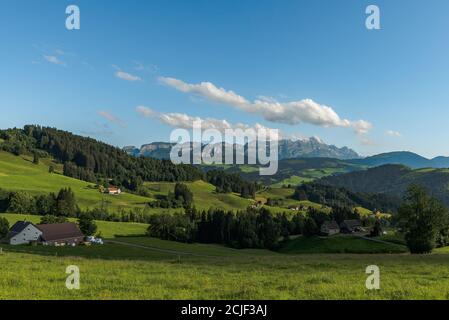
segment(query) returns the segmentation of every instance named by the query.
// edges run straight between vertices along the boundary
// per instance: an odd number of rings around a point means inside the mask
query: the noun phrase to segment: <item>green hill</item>
[[[433,195],[442,201],[445,205],[449,205],[449,169],[437,169],[427,168],[414,170],[401,165],[385,165],[376,168],[329,177],[322,178],[317,182],[338,187],[342,187],[352,192],[363,192],[377,194],[386,194],[401,197],[404,193],[409,185],[413,184],[417,184],[422,186],[429,190]]]
[[[175,183],[167,182],[149,182],[145,183],[149,190],[149,196],[145,197],[125,192],[119,195],[111,195],[100,193],[95,184],[64,176],[60,171],[62,166],[48,158],[42,159],[39,164],[33,164],[31,156],[17,156],[0,150],[0,188],[10,191],[25,191],[33,195],[53,192],[57,193],[62,188],[69,187],[74,191],[79,207],[83,209],[98,207],[103,204],[113,211],[122,208],[143,208],[147,203],[155,200],[158,195],[167,195],[169,191],[173,192]],[[193,193],[195,205],[198,209],[207,209],[214,207],[230,210],[243,210],[255,201],[242,198],[236,193],[217,193],[214,186],[206,182],[200,180],[193,182],[185,182]],[[150,208],[148,212],[181,211],[183,209],[170,209]],[[49,165],[54,165],[57,170],[53,173],[49,173]]]
[[[26,191],[33,195],[53,192],[57,192],[62,188],[69,187],[74,191],[79,206],[83,209],[97,207],[103,202],[111,209],[126,208],[143,207],[145,203],[152,199],[128,193],[123,193],[118,196],[109,195],[100,193],[93,183],[90,183],[64,176],[57,171],[54,173],[49,173],[49,164],[59,166],[50,159],[42,159],[39,164],[33,164],[31,157],[25,156],[17,156],[0,150],[0,188],[11,191]]]
[[[212,207],[220,208],[226,210],[241,210],[245,209],[250,205],[254,203],[254,200],[242,198],[237,193],[218,193],[215,191],[216,187],[209,183],[200,180],[193,182],[185,182],[189,189],[194,194],[194,204],[197,209],[206,210]],[[175,183],[163,182],[148,182],[144,184],[149,188],[151,194],[155,196],[162,195],[166,195],[170,192],[174,192]]]
[[[295,186],[300,184],[331,175],[345,173],[365,169],[366,165],[353,163],[347,161],[329,158],[299,158],[297,159],[290,159],[280,160],[278,164],[278,170],[276,174],[271,176],[260,176],[258,166],[256,165],[222,165],[200,166],[205,171],[215,168],[221,168],[228,173],[239,173],[244,180],[261,182],[265,185],[270,185],[274,187],[281,187],[285,185]]]

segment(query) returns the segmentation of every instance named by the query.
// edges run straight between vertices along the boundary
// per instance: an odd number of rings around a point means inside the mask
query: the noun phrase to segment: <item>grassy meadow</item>
[[[42,159],[38,165],[32,163],[32,158],[25,156],[16,156],[12,154],[0,151],[0,188],[13,191],[26,191],[33,195],[52,192],[57,193],[62,187],[70,187],[75,193],[79,206],[83,209],[97,207],[102,201],[111,209],[141,207],[150,200],[148,198],[126,193],[117,196],[102,194],[93,184],[61,175],[62,167],[56,163],[54,163],[49,159]],[[49,166],[54,165],[56,169],[55,173],[49,173]]]
[[[449,299],[449,248],[436,249],[434,254],[413,256],[405,252],[404,246],[393,243],[378,243],[350,236],[336,236],[324,239],[318,237],[307,239],[299,237],[286,244],[279,252],[254,249],[237,250],[218,245],[180,243],[139,236],[145,229],[146,225],[97,221],[99,229],[111,238],[102,246],[55,247],[35,246],[13,246],[1,244],[0,264],[3,270],[0,279],[0,299]],[[379,266],[381,271],[381,290],[370,291],[365,288],[366,267],[373,264]],[[65,286],[65,268],[70,265],[79,266],[81,274],[81,290],[68,290]],[[38,222],[39,217],[9,214],[1,214],[11,222],[21,219]],[[371,254],[349,254],[357,251]],[[116,237],[117,229],[124,237]]]
[[[190,251],[216,253],[212,256],[181,255],[111,244],[100,247],[58,248],[65,249],[66,253],[37,252],[33,254],[11,251],[7,245],[0,256],[2,275],[0,279],[0,299],[449,299],[449,253],[414,256],[406,254],[357,254],[316,254],[308,255],[278,254],[261,250],[256,250],[235,254],[232,249],[211,247],[207,248],[196,247]],[[372,263],[380,267],[381,289],[370,291],[365,288],[366,277],[365,268]],[[65,288],[66,267],[70,265],[78,265],[81,273],[81,290],[69,290]],[[177,244],[178,249],[187,250],[187,244]],[[21,247],[30,250],[44,250],[39,247]],[[76,251],[66,252],[75,249],[91,253],[83,255]],[[99,258],[108,252],[112,255],[109,259]]]
[[[443,248],[430,255],[413,256],[407,253],[400,235],[392,234],[379,238],[385,242],[375,242],[352,236],[316,237],[310,238],[298,237],[285,244],[278,252],[253,249],[238,250],[218,245],[180,243],[144,237],[148,224],[96,221],[99,231],[107,241],[103,246],[54,247],[36,246],[13,246],[1,244],[0,263],[1,267],[0,288],[0,299],[449,299],[449,248]],[[31,158],[0,152],[0,188],[7,190],[23,190],[32,194],[56,192],[63,187],[71,187],[81,208],[92,208],[104,201],[111,209],[143,207],[147,203],[174,190],[174,183],[145,183],[150,193],[147,198],[125,193],[119,196],[102,195],[92,184],[63,176],[61,166],[49,159],[42,159],[38,165],[33,164]],[[186,183],[194,195],[195,206],[200,210],[217,207],[227,210],[243,210],[255,200],[244,199],[235,194],[220,194],[215,192],[215,187],[203,181]],[[281,207],[268,207],[274,212],[286,212],[289,206],[322,207],[314,202],[291,200],[294,188],[268,188],[257,193],[256,200],[265,203],[268,198],[283,199]],[[378,265],[381,271],[381,289],[376,291],[365,290],[366,267],[373,264]],[[66,268],[69,264],[79,266],[81,273],[81,290],[69,290],[65,288]],[[0,213],[11,225],[20,219],[39,224],[40,216]],[[175,211],[150,208],[149,213]],[[51,174],[47,171],[50,165],[55,166],[56,172]],[[359,208],[363,214],[370,214],[366,209]]]
[[[221,208],[225,210],[243,210],[253,203],[255,202],[253,200],[241,198],[238,194],[232,193],[224,194],[215,192],[215,186],[203,181],[197,181],[193,182],[185,182],[189,189],[194,194],[194,203],[196,208],[202,210],[206,210],[212,207]],[[165,182],[148,182],[144,184],[149,188],[151,194],[155,196],[162,195],[166,195],[170,192],[174,192],[175,183]]]
[[[78,203],[81,209],[98,207],[102,202],[112,211],[121,208],[127,209],[132,208],[143,208],[146,203],[153,201],[160,195],[167,195],[168,192],[174,190],[175,183],[164,182],[146,183],[150,192],[149,198],[127,193],[123,193],[119,196],[104,194],[100,193],[93,183],[89,183],[68,177],[62,175],[62,166],[49,159],[41,159],[38,165],[32,164],[32,158],[28,156],[17,156],[4,152],[0,151],[0,188],[12,191],[26,191],[33,195],[53,192],[57,193],[62,187],[70,187],[74,192]],[[242,210],[254,202],[254,200],[244,199],[235,194],[224,194],[216,193],[214,186],[203,181],[186,182],[194,196],[195,205],[199,209],[208,209],[212,207],[222,208],[226,210]],[[152,208],[147,210],[151,213],[171,212],[182,211],[182,209],[172,209]],[[55,173],[49,173],[49,165],[53,165],[56,169]]]

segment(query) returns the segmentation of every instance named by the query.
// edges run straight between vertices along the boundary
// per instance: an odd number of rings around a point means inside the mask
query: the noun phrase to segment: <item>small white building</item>
[[[28,244],[31,242],[39,240],[42,234],[42,231],[38,229],[35,225],[30,222],[22,221],[18,221],[11,228],[7,237],[8,244],[15,245]]]

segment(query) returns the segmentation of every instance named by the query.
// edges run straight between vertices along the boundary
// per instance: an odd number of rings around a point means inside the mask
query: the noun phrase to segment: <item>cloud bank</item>
[[[156,119],[165,124],[171,127],[185,129],[189,130],[193,128],[193,123],[196,121],[201,121],[202,130],[215,129],[223,133],[227,129],[241,129],[243,130],[248,129],[252,129],[256,130],[261,129],[269,129],[258,123],[252,126],[246,124],[240,123],[233,124],[228,122],[227,120],[223,120],[212,118],[203,118],[192,116],[182,113],[163,113],[157,112],[148,107],[142,106],[138,106],[135,111],[146,118],[151,118]]]
[[[292,125],[296,125],[304,123],[325,127],[336,127],[351,128],[358,134],[366,134],[371,130],[372,124],[364,120],[351,121],[347,119],[342,119],[331,107],[317,103],[311,99],[307,99],[289,102],[279,102],[272,98],[268,99],[261,97],[253,101],[250,101],[244,97],[234,92],[217,86],[210,82],[202,82],[198,84],[190,84],[176,78],[164,77],[159,77],[159,81],[164,84],[174,88],[180,92],[193,94],[209,100],[215,102],[231,106],[237,109],[248,113],[260,115],[266,120],[271,122]]]

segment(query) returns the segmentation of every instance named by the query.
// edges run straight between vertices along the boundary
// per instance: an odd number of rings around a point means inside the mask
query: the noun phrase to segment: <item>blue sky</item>
[[[212,122],[225,119],[232,127],[240,123],[250,126],[257,124],[279,129],[287,136],[318,136],[326,142],[340,146],[348,146],[365,155],[394,150],[410,150],[426,156],[449,155],[449,55],[449,2],[445,0],[421,1],[316,1],[268,1],[262,0],[224,1],[161,1],[36,1],[0,1],[0,36],[2,47],[0,53],[0,89],[1,129],[32,123],[53,126],[99,139],[117,146],[138,145],[154,141],[168,141],[170,133],[179,121],[199,117]],[[65,7],[71,4],[79,5],[81,13],[81,30],[68,31],[65,27]],[[365,9],[370,3],[380,7],[381,30],[366,30],[365,25]]]

